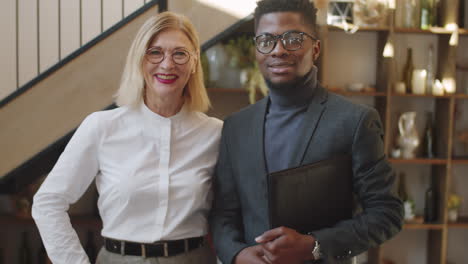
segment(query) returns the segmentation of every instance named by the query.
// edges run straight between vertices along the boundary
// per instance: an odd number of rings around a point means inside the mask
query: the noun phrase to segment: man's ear
[[[321,50],[321,44],[320,40],[316,40],[313,46],[314,55],[313,53],[313,60],[315,61],[319,58]]]

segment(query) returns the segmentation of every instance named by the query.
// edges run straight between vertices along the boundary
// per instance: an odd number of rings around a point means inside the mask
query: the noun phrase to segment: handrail
[[[0,100],[0,109],[44,79],[60,68],[104,39],[147,10],[153,6],[158,5],[161,12],[167,10],[167,0],[154,0],[144,1],[144,5],[128,16],[124,17],[124,0],[122,0],[122,19],[117,23],[105,31],[103,31],[104,26],[103,23],[103,0],[101,0],[101,34],[91,40],[87,43],[83,45],[82,40],[82,28],[83,24],[82,9],[82,0],[80,0],[80,27],[79,31],[80,37],[80,47],[69,55],[62,59],[61,48],[61,12],[60,12],[62,0],[57,0],[59,13],[58,30],[58,57],[59,61],[57,63],[41,73],[40,70],[40,33],[39,0],[36,0],[37,6],[37,48],[37,65],[38,75],[28,82],[20,87],[19,86],[19,47],[19,29],[18,31],[19,23],[19,0],[16,0],[16,71],[16,79],[17,89],[9,95]]]

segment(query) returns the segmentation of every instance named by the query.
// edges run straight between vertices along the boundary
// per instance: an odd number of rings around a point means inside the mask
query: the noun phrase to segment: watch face
[[[314,247],[312,251],[312,253],[314,257],[315,260],[317,260],[321,258],[320,245],[316,239]]]

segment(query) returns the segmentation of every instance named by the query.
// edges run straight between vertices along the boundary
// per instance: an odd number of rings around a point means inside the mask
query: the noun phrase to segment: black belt
[[[179,240],[167,241],[151,243],[137,243],[117,240],[105,238],[105,247],[107,251],[123,255],[127,255],[147,257],[168,257],[173,256],[193,250],[202,247],[204,244],[204,237],[195,237],[193,238],[183,239]]]

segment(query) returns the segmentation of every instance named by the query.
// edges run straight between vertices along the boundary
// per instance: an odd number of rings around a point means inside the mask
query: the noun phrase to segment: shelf
[[[389,27],[359,27],[358,31],[356,32],[376,32],[385,31],[389,31]],[[332,25],[328,25],[328,29],[331,31],[343,31],[343,28],[338,26]]]
[[[468,99],[468,94],[455,94],[454,97],[458,99]]]
[[[444,224],[423,224],[409,223],[405,223],[403,227],[403,229],[408,230],[441,230],[444,228]]]
[[[383,92],[354,92],[343,90],[329,90],[329,92],[345,96],[362,96],[381,97],[385,97],[387,93]]]
[[[362,96],[385,97],[387,93],[383,92],[354,92],[342,90],[327,90],[330,92],[346,96]],[[245,89],[241,88],[207,88],[208,93],[209,92],[216,93],[247,93],[249,92]],[[258,90],[257,93],[261,95],[261,91]]]
[[[468,71],[468,65],[456,64],[456,67],[457,71]]]
[[[434,98],[449,99],[453,97],[460,99],[468,99],[468,94],[460,94],[450,95],[436,96],[428,94],[421,95],[408,93],[403,94],[394,93],[390,95],[393,97],[411,97],[430,98]],[[362,96],[379,97],[383,97],[387,96],[385,92],[355,92],[344,90],[333,89],[333,90],[328,89],[328,91],[334,93],[339,94],[345,96]],[[240,94],[238,93],[243,93],[247,94],[249,92],[243,88],[207,88],[207,91],[211,93],[235,93]],[[261,91],[258,90],[257,93],[261,95]]]
[[[420,164],[439,165],[445,165],[447,164],[447,160],[445,159],[428,159],[424,158],[406,159],[396,159],[391,158],[389,161],[394,164]]]
[[[429,98],[436,98],[449,99],[454,96],[452,95],[447,95],[437,96],[430,94],[421,94],[423,95],[417,94],[407,93],[403,94],[399,93],[392,93],[391,96],[396,97],[412,97]]]
[[[457,158],[452,160],[452,164],[463,165],[468,165],[468,158],[464,159]]]
[[[448,223],[448,227],[453,228],[468,228],[468,216],[463,216],[465,217],[459,217],[458,221],[453,223],[451,222]]]
[[[433,28],[426,30],[418,28],[395,28],[394,31],[395,33],[412,34],[429,34],[446,35],[451,34],[454,32],[441,27],[433,27]],[[375,32],[390,31],[390,27],[359,27],[358,31],[357,32],[361,31],[362,32]],[[329,25],[328,24],[328,29],[331,31],[343,31],[343,28],[339,26]],[[463,29],[459,29],[459,35],[464,36],[464,35],[468,35],[468,29],[465,29],[461,28]]]
[[[394,32],[397,33],[417,34],[433,34],[434,32],[430,30],[425,30],[418,28],[395,28]]]
[[[418,28],[395,28],[394,32],[398,33],[415,34],[437,34],[444,35],[451,34],[454,32],[441,27],[433,27],[433,28],[426,30],[425,30]],[[459,35],[468,35],[468,30],[466,29],[459,29]]]

